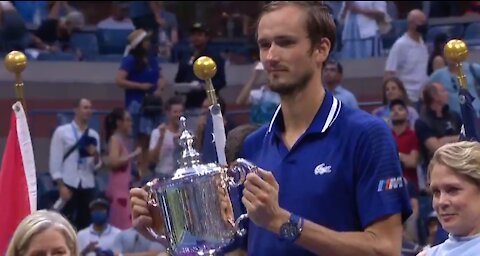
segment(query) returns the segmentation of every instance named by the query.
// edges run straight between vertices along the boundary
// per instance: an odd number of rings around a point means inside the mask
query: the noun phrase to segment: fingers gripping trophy
[[[228,167],[225,155],[225,147],[226,139],[223,118],[211,80],[216,72],[216,64],[210,57],[199,57],[194,64],[194,72],[196,76],[205,81],[207,95],[209,100],[214,132],[218,163],[201,163],[199,154],[193,147],[194,138],[191,132],[186,129],[186,117],[181,117],[181,127],[182,131],[179,141],[182,151],[179,166],[171,179],[161,180],[155,179],[147,183],[144,188],[147,194],[147,207],[152,217],[152,224],[145,229],[149,235],[164,245],[171,255],[217,255],[221,253],[239,237],[244,236],[246,232],[241,227],[242,221],[248,218],[246,213],[241,215],[235,220],[230,194],[230,190],[244,183],[247,173],[256,171],[256,167],[244,159],[238,159]]]

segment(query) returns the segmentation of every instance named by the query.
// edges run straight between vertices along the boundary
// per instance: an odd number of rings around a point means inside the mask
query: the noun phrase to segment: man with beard
[[[414,131],[409,126],[407,105],[403,100],[397,99],[390,103],[391,118],[393,134],[395,138],[398,148],[399,156],[403,169],[405,178],[412,184],[414,184],[417,189],[418,187],[418,179],[416,169],[419,162],[419,147],[418,140]]]
[[[268,88],[280,95],[281,103],[270,123],[258,129],[245,139],[241,156],[258,166],[257,173],[248,173],[244,186],[242,201],[249,215],[248,232],[248,255],[400,255],[402,236],[402,222],[412,213],[407,191],[404,185],[398,155],[391,131],[383,121],[363,111],[342,105],[322,84],[322,68],[335,42],[335,23],[324,2],[312,1],[275,1],[266,5],[260,16],[257,29],[260,58],[269,78]],[[154,222],[146,204],[147,193],[141,189],[133,189],[131,193],[135,226],[146,234],[145,229]]]

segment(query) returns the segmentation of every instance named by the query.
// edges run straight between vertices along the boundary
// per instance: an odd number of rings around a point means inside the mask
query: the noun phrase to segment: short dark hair
[[[170,110],[172,105],[184,105],[184,101],[181,97],[177,96],[173,96],[167,100],[165,108],[168,112]]]
[[[334,49],[336,38],[336,27],[330,7],[322,1],[272,1],[265,5],[262,10],[257,21],[257,28],[259,22],[264,15],[273,11],[275,11],[287,6],[295,6],[304,10],[306,14],[306,30],[312,45],[312,49],[315,45],[319,44],[322,38],[327,38],[331,44],[330,52]]]
[[[343,74],[343,67],[340,62],[339,62],[335,60],[331,59],[332,60],[328,60],[325,66],[328,65],[335,65],[337,69],[337,71],[341,74]]]
[[[423,90],[422,94],[424,103],[425,103],[425,107],[429,108],[432,103],[433,103],[435,94],[437,93],[437,89],[435,85],[437,84],[437,82],[429,81],[431,82],[427,83]]]
[[[407,109],[407,104],[401,99],[395,99],[391,101],[389,105],[389,108],[392,109],[393,109],[394,106],[399,105],[406,109]]]
[[[244,124],[236,127],[229,131],[227,135],[227,141],[225,149],[226,157],[227,159],[227,163],[231,163],[235,160],[240,157],[241,149],[242,151],[244,141],[249,135],[261,126],[257,124],[249,123],[248,124]]]

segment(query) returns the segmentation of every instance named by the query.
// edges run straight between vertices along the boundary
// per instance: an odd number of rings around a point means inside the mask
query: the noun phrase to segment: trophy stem
[[[15,73],[15,91],[17,99],[18,100],[20,101],[23,107],[25,112],[27,112],[26,104],[24,94],[24,84],[22,81],[20,73]]]
[[[466,76],[463,71],[463,67],[462,63],[456,63],[457,78],[459,85],[461,88],[466,90],[467,88],[467,83]]]
[[[215,90],[212,83],[211,79],[207,79],[206,81],[205,79],[206,85],[206,91],[209,102],[211,106],[216,105],[217,103],[217,99]]]

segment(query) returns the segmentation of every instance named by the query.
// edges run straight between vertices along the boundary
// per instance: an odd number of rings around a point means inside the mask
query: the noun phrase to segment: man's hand
[[[251,220],[257,225],[267,229],[277,234],[281,225],[289,219],[289,213],[285,210],[280,208],[278,201],[279,186],[275,178],[272,173],[259,169],[258,170],[257,174],[253,173],[248,174],[245,181],[242,201],[246,208],[250,220]]]
[[[147,227],[150,227],[157,232],[158,235],[162,235],[160,233],[163,229],[163,222],[161,213],[160,209],[149,206],[147,202],[148,194],[143,188],[132,188],[130,191],[130,196],[132,211],[132,215],[133,225],[137,231],[145,237],[151,240],[155,240],[153,236],[147,231]]]
[[[87,255],[88,253],[93,252],[96,250],[98,243],[98,241],[93,241],[89,243],[86,248],[82,250],[81,255],[84,256],[82,255]]]
[[[72,195],[72,191],[68,188],[62,183],[59,183],[58,187],[59,191],[59,195],[61,199],[65,202],[66,202],[71,199]]]
[[[90,156],[96,156],[98,154],[97,149],[97,147],[95,145],[91,144],[87,146],[86,150]]]

